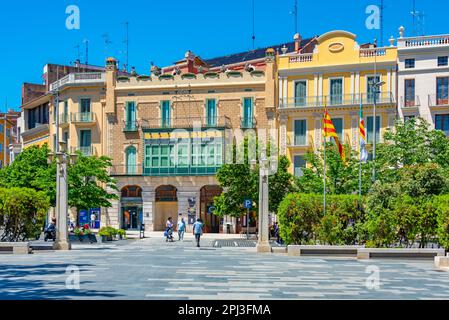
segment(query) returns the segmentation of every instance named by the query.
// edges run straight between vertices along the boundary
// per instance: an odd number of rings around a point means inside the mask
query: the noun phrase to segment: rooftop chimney
[[[302,38],[300,34],[298,33],[297,32],[294,36],[295,47],[295,51],[298,52],[301,48],[301,44]]]

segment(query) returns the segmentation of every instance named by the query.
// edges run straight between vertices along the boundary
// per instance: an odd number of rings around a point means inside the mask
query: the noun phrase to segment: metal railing
[[[382,92],[376,94],[372,93],[354,94],[340,95],[318,96],[310,96],[290,98],[284,99],[280,98],[279,107],[282,108],[296,108],[319,107],[330,106],[328,107],[343,106],[358,105],[361,103],[364,105],[368,105],[373,104],[375,99],[377,104],[392,104],[395,102],[393,96],[391,92]]]
[[[254,129],[256,126],[256,120],[253,116],[253,118],[241,118],[241,128],[244,129]]]
[[[124,125],[123,132],[137,132],[139,127],[139,125],[137,121],[124,121]]]
[[[56,81],[50,85],[50,91],[56,90],[66,85],[73,84],[79,84],[100,83],[105,82],[106,76],[105,78],[105,73],[101,72],[88,72],[86,73],[72,73]]]
[[[402,96],[401,99],[401,105],[400,103],[401,108],[412,108],[420,106],[420,100],[419,96]]]
[[[141,122],[141,127],[144,129],[176,129],[200,127],[203,128],[231,128],[231,123],[230,118],[225,116],[222,116],[213,118],[207,117],[182,117],[164,118],[142,119]]]
[[[111,167],[110,175],[115,176],[137,176],[142,175],[143,170],[142,169],[142,165],[116,165]]]
[[[91,146],[78,146],[76,147],[71,147],[71,153],[81,152],[83,155],[88,156],[92,156],[96,155],[96,151],[95,147]]]
[[[436,35],[434,36],[426,36],[414,37],[398,39],[398,48],[414,48],[434,46],[449,46],[449,35]]]
[[[64,113],[60,115],[59,120],[60,124],[68,124],[70,121],[70,114],[69,114]]]
[[[72,113],[71,116],[71,121],[77,123],[90,123],[95,122],[96,118],[96,117],[95,113],[91,112],[80,112],[78,113]]]
[[[448,93],[444,93],[446,94],[433,94],[428,96],[428,100],[429,106],[449,106],[449,97]]]

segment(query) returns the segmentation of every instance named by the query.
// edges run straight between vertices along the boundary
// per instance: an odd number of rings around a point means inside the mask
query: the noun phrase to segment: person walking
[[[183,241],[184,240],[184,236],[186,228],[186,224],[183,217],[181,220],[179,220],[177,226],[179,241]]]
[[[274,226],[274,236],[276,237],[276,241],[279,245],[281,240],[281,238],[280,240],[279,227],[278,222],[276,222]]]
[[[198,218],[196,222],[193,225],[193,234],[195,237],[197,245],[197,247],[200,247],[200,239],[203,232],[203,226],[204,226],[201,219]]]

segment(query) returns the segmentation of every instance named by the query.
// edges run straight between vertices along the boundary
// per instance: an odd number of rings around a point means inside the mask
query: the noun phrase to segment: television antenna
[[[418,11],[416,8],[416,0],[413,0],[413,9],[411,13],[411,14],[413,18],[413,32],[415,36],[422,36],[426,33],[424,31],[425,21],[425,16],[424,12]]]
[[[105,55],[108,56],[109,49],[109,45],[112,44],[112,40],[111,42],[108,34],[109,33],[104,33],[102,36],[103,40],[104,38],[105,50]]]
[[[295,0],[294,3],[293,11],[291,11],[288,13],[294,16],[294,30],[296,35],[298,32],[298,0]]]
[[[89,41],[88,39],[84,39],[83,42],[85,45],[85,65],[88,65],[89,59],[88,60],[89,54]]]
[[[255,0],[252,0],[252,42],[253,50],[255,50],[255,38],[256,40],[255,31]]]
[[[126,72],[128,72],[129,60],[129,23],[127,20],[125,23],[125,40],[123,41],[125,45],[125,63],[124,68]]]

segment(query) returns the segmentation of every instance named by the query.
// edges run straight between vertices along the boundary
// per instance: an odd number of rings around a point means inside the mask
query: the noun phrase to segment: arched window
[[[124,186],[126,187],[122,188],[121,193],[122,198],[141,198],[142,196],[142,188],[138,186]]]
[[[133,146],[131,146],[126,149],[126,170],[127,174],[136,174],[137,169],[136,158],[136,148]]]

